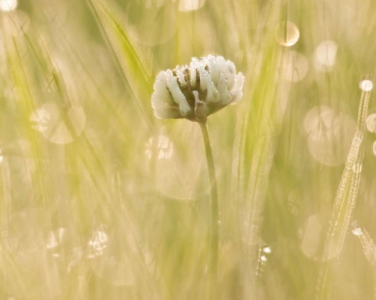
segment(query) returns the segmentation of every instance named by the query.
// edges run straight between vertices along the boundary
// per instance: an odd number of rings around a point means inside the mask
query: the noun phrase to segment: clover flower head
[[[161,71],[157,76],[154,85],[154,92],[152,95],[152,106],[156,117],[162,119],[168,119],[185,118],[194,121],[200,122],[205,121],[208,116],[230,104],[236,103],[241,99],[244,77],[242,73],[236,73],[236,66],[230,61],[225,59],[221,56],[209,55],[200,59],[193,58],[189,65],[179,66],[172,70]]]

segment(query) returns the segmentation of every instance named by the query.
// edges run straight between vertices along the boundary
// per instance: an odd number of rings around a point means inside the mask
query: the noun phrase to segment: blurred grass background
[[[154,118],[150,102],[154,78],[158,71],[189,63],[191,58],[214,54],[230,59],[245,76],[244,97],[238,105],[229,107],[210,117],[209,123],[219,188],[220,216],[219,299],[315,299],[320,269],[331,260],[339,260],[330,283],[331,299],[372,299],[376,298],[375,277],[375,197],[376,187],[374,143],[376,130],[371,118],[364,138],[365,154],[358,199],[351,220],[353,225],[339,257],[327,257],[323,254],[326,234],[335,196],[355,129],[360,95],[359,82],[374,72],[376,2],[369,0],[300,1],[296,0],[218,0],[132,0],[30,1],[0,0],[0,73],[1,79],[0,108],[0,299],[169,299],[204,299],[209,248],[209,191],[203,145],[198,126],[186,120],[162,121]],[[370,114],[376,113],[376,106],[371,101]]]

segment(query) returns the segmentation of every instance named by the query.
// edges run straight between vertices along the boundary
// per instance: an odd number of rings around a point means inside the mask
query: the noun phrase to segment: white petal
[[[163,82],[166,86],[167,84],[167,76],[165,72],[163,71],[162,71],[157,74],[155,82],[153,87],[154,87],[155,91],[156,90],[162,86],[163,86]]]
[[[227,68],[227,64],[225,60],[222,56],[217,56],[216,58],[216,62],[219,74],[220,73],[227,71],[228,67]]]
[[[190,79],[191,87],[194,88],[196,87],[196,83],[197,79],[196,74],[196,68],[192,62],[190,65]]]
[[[241,98],[243,94],[242,92],[244,81],[244,77],[242,73],[240,72],[239,72],[236,77],[235,82],[233,88],[230,93],[233,97],[232,105],[233,104],[235,104],[240,101]]]
[[[229,60],[227,60],[228,67],[230,71],[230,73],[232,73],[235,77],[236,72],[236,68],[233,62]]]
[[[214,103],[218,102],[219,98],[220,95],[211,78],[208,74],[207,71],[205,75],[204,73],[204,79],[201,78],[200,81],[205,80],[207,89],[207,94],[206,101],[209,105],[209,103]]]
[[[190,114],[191,113],[191,109],[184,95],[181,91],[178,85],[176,77],[174,77],[172,71],[170,70],[166,70],[167,76],[167,80],[168,88],[171,93],[174,100],[179,106],[180,112],[182,116],[186,116]]]
[[[216,56],[217,65],[220,66],[221,66],[221,68],[226,64],[226,60],[221,56]]]
[[[202,92],[206,91],[207,87],[206,82],[206,77],[210,75],[208,73],[204,68],[204,67],[202,63],[201,63],[197,65],[199,72],[200,80],[200,84],[199,88],[201,92]]]
[[[227,85],[229,90],[231,90],[233,87],[235,79],[236,74],[236,70],[235,66],[231,61],[227,60],[226,63],[225,73],[227,80]]]
[[[236,76],[233,88],[231,91],[237,91],[242,90],[244,82],[244,77],[242,73],[240,71]]]
[[[173,104],[174,102],[171,93],[168,91],[167,86],[167,76],[165,72],[160,72],[157,76],[154,85],[154,89],[156,94],[158,94],[159,99],[164,102],[169,104]]]
[[[184,75],[180,68],[176,70],[177,75],[180,83],[182,87],[185,87],[186,86],[186,82],[184,76]]]
[[[222,72],[219,79],[217,87],[218,91],[220,95],[220,103],[222,106],[226,106],[227,105],[231,102],[232,98],[227,88],[226,77],[224,72]]]
[[[164,119],[180,118],[182,117],[179,110],[177,105],[174,107],[160,100],[159,96],[157,93],[153,93],[152,98],[152,105],[154,112],[154,113],[157,118]]]
[[[214,84],[217,85],[219,78],[220,75],[218,66],[217,65],[217,61],[215,57],[211,55],[210,54],[207,58],[207,63],[209,68],[209,72],[211,77]]]

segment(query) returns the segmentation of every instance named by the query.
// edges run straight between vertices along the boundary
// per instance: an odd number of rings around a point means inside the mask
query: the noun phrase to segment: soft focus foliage
[[[189,62],[192,57],[222,56],[232,62],[245,78],[241,102],[212,114],[208,121],[218,178],[220,215],[219,299],[263,299],[268,300],[315,299],[319,291],[331,294],[331,300],[374,299],[376,294],[375,238],[376,186],[375,106],[371,96],[363,142],[364,167],[349,170],[360,188],[355,203],[349,206],[348,191],[357,187],[346,185],[344,202],[335,202],[346,160],[357,126],[358,109],[362,90],[369,96],[372,89],[376,49],[376,0],[336,0],[299,1],[295,0],[205,0],[52,0],[0,0],[0,299],[139,300],[204,300],[207,275],[209,222],[208,183],[202,139],[197,124],[183,120],[157,120],[150,105],[154,81],[159,72]],[[330,251],[328,231],[341,241]],[[331,274],[323,281],[326,269]],[[341,217],[333,218],[333,210]]]

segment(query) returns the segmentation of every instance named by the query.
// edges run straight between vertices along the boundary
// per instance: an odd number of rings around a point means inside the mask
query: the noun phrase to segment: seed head
[[[236,74],[236,66],[230,61],[225,59],[221,56],[215,56],[209,55],[200,59],[193,58],[190,65],[178,66],[173,70],[161,71],[157,76],[154,85],[154,92],[152,96],[152,106],[156,117],[162,119],[168,119],[185,118],[194,121],[200,122],[205,121],[208,116],[228,105],[237,103],[242,98],[242,90],[244,81],[244,77],[242,73]]]

